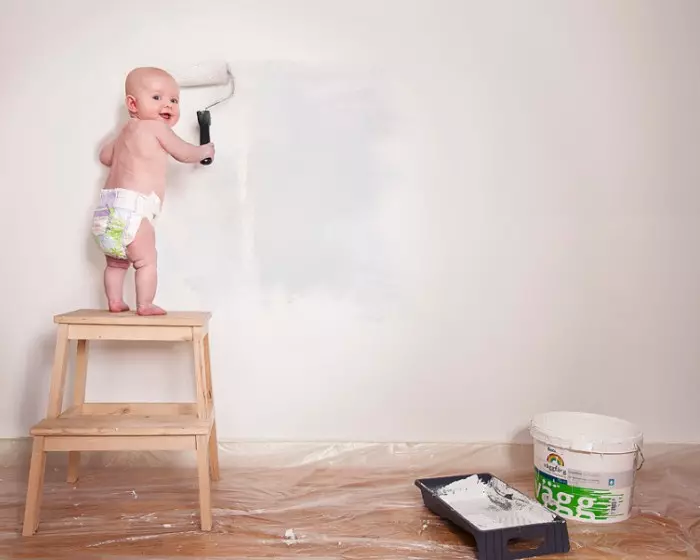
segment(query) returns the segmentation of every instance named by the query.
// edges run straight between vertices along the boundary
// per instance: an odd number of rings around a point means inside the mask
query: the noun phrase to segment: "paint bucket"
[[[641,450],[643,435],[636,426],[622,419],[587,413],[558,411],[537,415],[531,420],[530,432],[534,440],[535,491],[537,501],[566,519],[590,523],[612,523],[627,520],[630,516],[636,471],[644,464]]]

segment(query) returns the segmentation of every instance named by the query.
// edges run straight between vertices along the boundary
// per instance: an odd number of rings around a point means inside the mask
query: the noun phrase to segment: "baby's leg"
[[[121,312],[130,310],[128,306],[123,300],[123,285],[125,276],[130,265],[129,261],[106,256],[106,265],[104,273],[104,286],[110,312]]]
[[[144,218],[134,239],[128,246],[126,250],[128,258],[133,264],[136,271],[135,277],[137,304],[137,314],[142,315],[161,315],[166,313],[163,309],[153,304],[157,286],[157,256],[155,244],[155,233],[154,228],[150,221]]]

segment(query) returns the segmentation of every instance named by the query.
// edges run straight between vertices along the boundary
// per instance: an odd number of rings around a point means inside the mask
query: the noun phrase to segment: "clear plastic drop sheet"
[[[28,464],[27,446],[18,446],[0,455],[0,558],[108,559],[113,558],[269,558],[346,559],[476,559],[473,539],[425,509],[419,490],[413,485],[416,478],[489,471],[532,497],[533,490],[532,446],[523,445],[402,445],[364,444],[220,445],[222,477],[212,488],[214,527],[210,533],[200,532],[197,480],[193,453],[126,453],[84,454],[80,480],[75,484],[66,483],[66,454],[49,454],[39,529],[33,537],[21,537]],[[606,526],[568,522],[572,552],[545,558],[597,559],[700,558],[700,445],[658,445],[645,447],[646,461],[638,476],[631,520]]]

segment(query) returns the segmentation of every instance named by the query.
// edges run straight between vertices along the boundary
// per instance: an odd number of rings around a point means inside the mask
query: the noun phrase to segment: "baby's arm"
[[[99,159],[102,164],[109,167],[112,164],[114,148],[115,139],[111,139],[106,142],[100,150]]]
[[[154,124],[154,130],[157,138],[162,147],[175,159],[180,162],[187,163],[195,163],[207,157],[213,157],[213,147],[212,143],[199,146],[189,143],[181,139],[168,125],[156,121]]]

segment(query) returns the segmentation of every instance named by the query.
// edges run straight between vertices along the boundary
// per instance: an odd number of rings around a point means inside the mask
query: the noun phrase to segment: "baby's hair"
[[[155,76],[167,77],[177,83],[173,76],[163,69],[156,67],[138,67],[130,71],[127,75],[125,81],[125,91],[126,95],[130,95],[141,86],[144,81]]]

